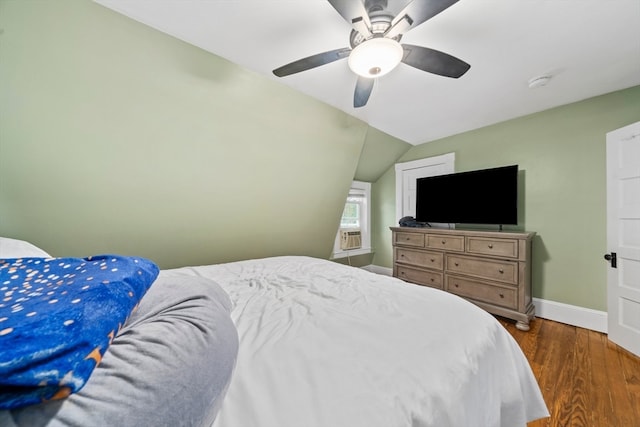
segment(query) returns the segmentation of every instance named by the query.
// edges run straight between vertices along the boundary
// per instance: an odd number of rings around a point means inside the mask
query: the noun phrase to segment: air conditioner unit
[[[356,249],[361,248],[362,243],[361,232],[360,230],[342,230],[341,233],[340,249],[345,250]]]

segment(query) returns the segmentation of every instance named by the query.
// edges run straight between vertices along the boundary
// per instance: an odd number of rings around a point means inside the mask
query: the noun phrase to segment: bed
[[[549,416],[532,371],[516,342],[495,318],[465,300],[438,290],[408,284],[390,277],[320,259],[297,256],[286,256],[161,271],[110,345],[84,387],[64,399],[0,411],[0,426],[112,426],[315,427],[470,426],[526,426],[527,421]]]

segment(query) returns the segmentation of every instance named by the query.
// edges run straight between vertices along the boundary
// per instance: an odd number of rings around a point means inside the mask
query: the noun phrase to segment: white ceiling
[[[446,52],[471,64],[471,69],[458,80],[427,73],[402,64],[389,74],[379,78],[367,105],[358,109],[352,107],[356,77],[350,70],[345,59],[297,74],[281,78],[275,77],[272,70],[289,62],[318,53],[349,46],[350,27],[326,0],[94,0],[99,3],[134,19],[316,98],[366,122],[375,128],[412,144],[418,144],[621,89],[640,85],[640,0],[462,0],[404,35],[401,42],[428,47]],[[541,75],[554,76],[546,86],[535,89],[528,89],[528,80]],[[409,0],[389,0],[389,9],[397,13]]]

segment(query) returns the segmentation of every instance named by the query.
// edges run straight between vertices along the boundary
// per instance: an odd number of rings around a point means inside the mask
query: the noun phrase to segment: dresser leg
[[[529,322],[519,321],[517,321],[515,325],[518,330],[525,331],[529,331],[530,329]]]

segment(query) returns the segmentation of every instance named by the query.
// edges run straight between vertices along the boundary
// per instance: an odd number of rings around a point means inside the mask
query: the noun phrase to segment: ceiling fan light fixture
[[[356,46],[349,55],[348,62],[350,69],[355,73],[360,76],[368,78],[374,78],[382,76],[390,72],[401,62],[404,53],[401,45],[395,40],[382,37],[374,37],[363,42]]]

